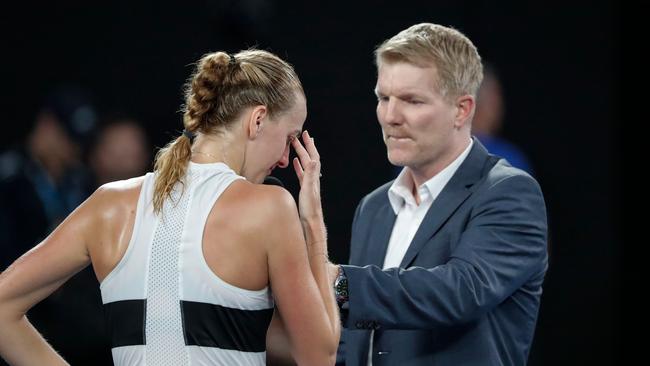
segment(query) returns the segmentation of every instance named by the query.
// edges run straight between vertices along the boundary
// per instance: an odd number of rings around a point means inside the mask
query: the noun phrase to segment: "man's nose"
[[[383,116],[383,121],[387,124],[396,124],[400,123],[401,119],[401,115],[399,110],[398,101],[394,98],[389,98],[385,103],[384,107]]]

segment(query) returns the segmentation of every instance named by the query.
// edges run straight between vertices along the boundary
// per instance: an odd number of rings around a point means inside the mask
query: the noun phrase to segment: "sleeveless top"
[[[207,217],[222,192],[235,180],[244,179],[223,163],[201,164],[190,162],[184,183],[175,185],[171,198],[164,202],[161,213],[156,215],[153,210],[154,172],[145,176],[138,202],[133,233],[126,251],[120,262],[102,282],[100,287],[111,344],[114,364],[118,366],[137,365],[161,366],[206,365],[265,365],[266,354],[265,349],[266,332],[272,316],[274,304],[269,287],[256,291],[238,288],[223,281],[208,267],[202,252],[202,238]]]

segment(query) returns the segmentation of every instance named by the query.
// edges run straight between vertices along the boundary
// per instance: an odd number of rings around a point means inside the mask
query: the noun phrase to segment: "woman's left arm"
[[[101,194],[97,191],[73,212],[43,241],[18,259],[0,275],[0,354],[10,365],[68,365],[28,321],[26,314],[29,309],[48,296],[75,274],[91,263],[87,245],[89,238],[98,222],[97,217],[101,209]]]

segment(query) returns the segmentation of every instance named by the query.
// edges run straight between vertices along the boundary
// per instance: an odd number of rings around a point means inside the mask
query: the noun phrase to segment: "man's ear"
[[[458,97],[456,101],[456,106],[457,110],[455,118],[454,125],[457,129],[461,129],[463,127],[468,124],[474,112],[475,106],[475,98],[471,95],[468,94]]]
[[[259,105],[252,108],[247,120],[245,120],[245,127],[248,134],[248,139],[255,139],[262,132],[268,113],[268,108],[263,105]]]

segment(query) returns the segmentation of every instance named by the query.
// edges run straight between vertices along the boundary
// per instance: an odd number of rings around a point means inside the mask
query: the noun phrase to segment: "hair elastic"
[[[191,140],[195,137],[195,134],[192,132],[186,129],[184,129],[182,133],[182,135],[186,137]]]

